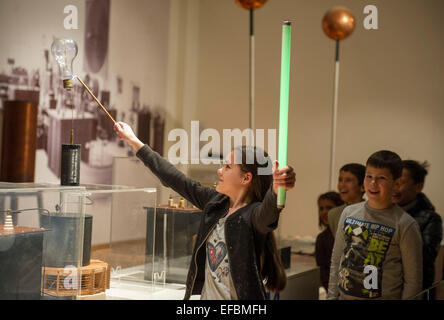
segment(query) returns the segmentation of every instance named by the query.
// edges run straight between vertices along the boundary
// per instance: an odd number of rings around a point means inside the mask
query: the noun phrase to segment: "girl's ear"
[[[246,174],[245,172],[243,179],[243,183],[248,183],[252,181],[252,174],[251,172],[247,172]]]

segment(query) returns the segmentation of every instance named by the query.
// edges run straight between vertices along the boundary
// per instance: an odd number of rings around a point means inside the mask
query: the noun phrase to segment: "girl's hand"
[[[129,125],[123,122],[116,122],[115,126],[114,127],[115,132],[119,135],[120,139],[121,140],[125,141],[136,151],[138,151],[143,145],[143,143],[137,138],[132,129]]]
[[[277,193],[278,187],[282,187],[286,190],[290,190],[290,189],[294,188],[295,183],[296,179],[296,175],[291,166],[287,166],[282,168],[279,170],[277,170],[278,165],[278,161],[276,159],[273,163],[273,190],[276,195]]]
[[[135,136],[135,135],[131,127],[127,124],[123,122],[116,122],[114,129],[119,136],[121,140],[127,141],[134,140]]]

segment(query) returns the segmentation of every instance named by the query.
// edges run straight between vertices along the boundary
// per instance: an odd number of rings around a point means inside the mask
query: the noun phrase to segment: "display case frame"
[[[96,296],[106,299],[106,291],[112,288],[112,282],[116,287],[123,279],[127,280],[114,260],[113,244],[117,241],[122,230],[140,226],[142,231],[146,231],[147,218],[144,210],[145,206],[156,207],[156,188],[139,188],[117,185],[86,184],[78,186],[64,186],[42,183],[14,183],[0,182],[0,211],[4,213],[0,218],[0,275],[12,281],[0,281],[0,299],[80,299]],[[91,250],[91,232],[94,236],[93,218],[99,219],[104,211],[110,227],[108,237],[110,250],[107,259],[97,260]],[[145,283],[148,291],[151,287],[165,283],[160,276],[158,280]],[[14,216],[9,223],[13,226],[8,229],[4,225],[7,215]],[[22,282],[33,283],[32,290],[21,284]],[[154,273],[161,274],[163,270],[152,268]],[[150,242],[144,233],[143,243]],[[101,229],[101,223],[99,223],[95,232]],[[29,280],[28,273],[32,273],[32,281]],[[18,264],[23,266],[22,275]],[[35,250],[25,255],[26,250]],[[20,256],[25,257],[20,261],[16,258]],[[151,260],[144,257],[144,263]],[[153,236],[152,244],[154,249],[155,244]],[[13,274],[13,269],[20,272]],[[125,226],[125,218],[129,222]],[[142,225],[139,220],[145,221]]]

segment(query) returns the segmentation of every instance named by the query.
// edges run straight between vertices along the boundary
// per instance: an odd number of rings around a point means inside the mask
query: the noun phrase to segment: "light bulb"
[[[59,66],[61,75],[63,81],[64,89],[70,90],[74,87],[73,78],[75,77],[73,74],[73,59],[77,56],[78,50],[77,44],[74,40],[67,38],[60,38],[54,40],[51,46],[51,50],[52,54],[57,62]]]

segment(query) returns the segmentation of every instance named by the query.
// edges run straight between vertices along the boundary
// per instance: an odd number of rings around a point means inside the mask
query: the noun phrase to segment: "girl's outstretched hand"
[[[131,127],[127,124],[123,122],[116,122],[114,129],[119,136],[121,140],[128,141],[135,138],[135,135]]]
[[[278,170],[277,168],[278,166],[278,162],[276,159],[273,163],[273,190],[276,195],[277,193],[278,187],[282,187],[286,189],[284,190],[288,190],[293,189],[296,181],[296,175],[292,167],[290,166],[286,166]]]
[[[116,122],[116,123],[114,127],[115,132],[119,135],[120,139],[126,142],[136,151],[138,151],[143,145],[143,143],[137,138],[132,129],[129,125],[123,122]]]

